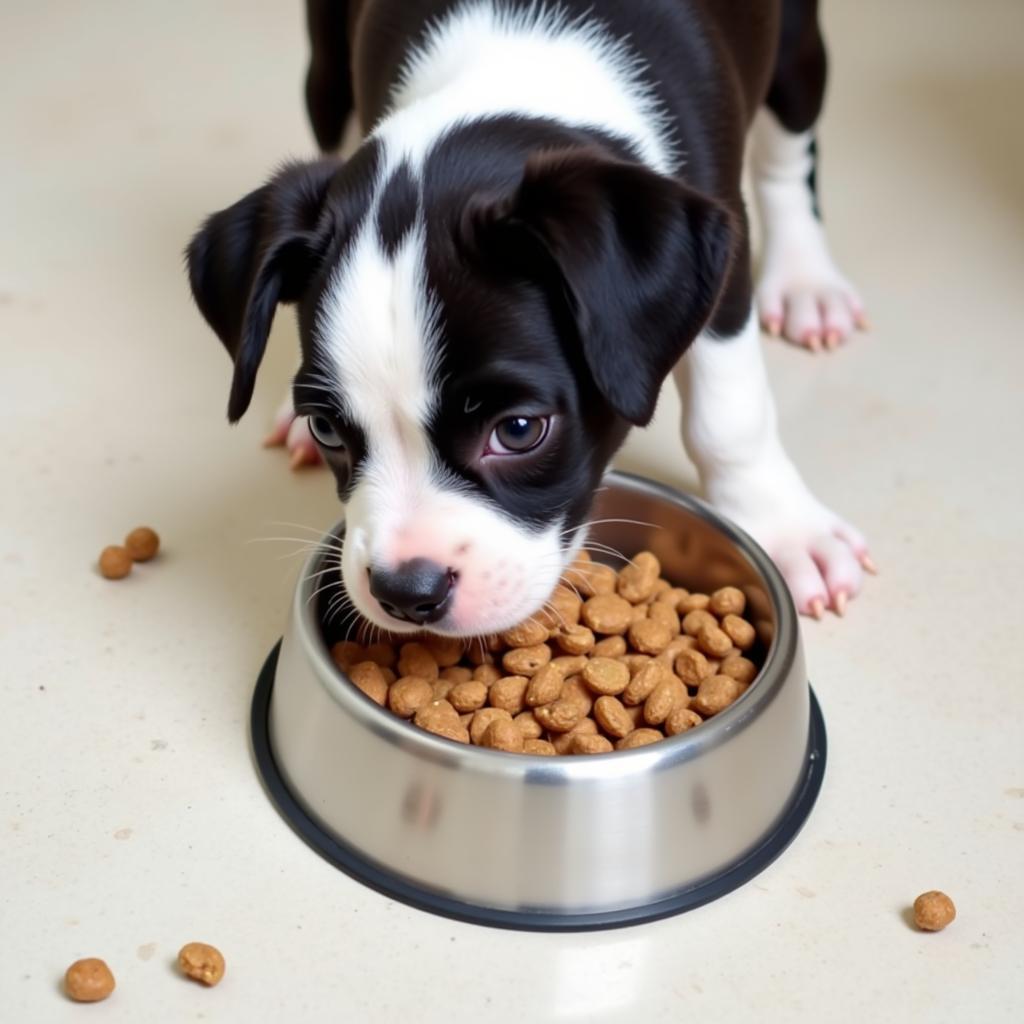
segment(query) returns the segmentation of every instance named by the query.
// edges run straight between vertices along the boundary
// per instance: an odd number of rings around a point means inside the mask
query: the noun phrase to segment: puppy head
[[[680,183],[590,147],[542,151],[511,163],[429,160],[415,172],[406,162],[387,161],[379,143],[371,142],[346,166],[327,161],[287,167],[266,186],[208,220],[187,250],[196,303],[236,361],[228,413],[236,421],[247,408],[277,303],[297,302],[303,360],[293,385],[296,411],[307,416],[347,510],[342,576],[349,598],[367,619],[392,632],[432,631],[465,636],[500,632],[538,610],[584,539],[584,520],[604,470],[631,425],[650,421],[663,380],[712,312],[730,258],[731,232],[726,212]]]

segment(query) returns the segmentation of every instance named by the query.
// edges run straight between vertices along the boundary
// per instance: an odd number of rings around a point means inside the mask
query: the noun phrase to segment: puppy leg
[[[817,0],[785,0],[778,52],[766,107],[759,111],[752,128],[751,163],[755,197],[763,226],[764,248],[757,297],[761,321],[768,332],[817,351],[823,346],[834,349],[851,334],[854,327],[866,328],[863,305],[854,287],[839,271],[830,254],[820,216],[817,193],[817,146],[813,127],[821,112],[826,80],[826,55],[817,20]]]
[[[750,533],[767,550],[786,579],[799,611],[819,618],[827,606],[842,615],[848,602],[861,589],[864,568],[873,571],[865,540],[858,531],[818,501],[809,490],[783,448],[777,431],[775,410],[762,357],[756,316],[752,310],[741,332],[728,339],[703,332],[673,371],[683,402],[683,440],[698,470],[707,496],[716,507]]]
[[[306,465],[318,465],[321,461],[319,449],[312,437],[308,424],[308,417],[297,417],[294,410],[292,395],[290,389],[275,415],[271,430],[264,440],[264,447],[286,447],[290,457],[290,465],[293,470]]]
[[[344,0],[307,0],[307,25],[310,42],[310,60],[305,83],[305,95],[308,114],[320,150],[325,153],[337,151],[341,145],[353,106],[353,95],[348,40],[348,3]]]

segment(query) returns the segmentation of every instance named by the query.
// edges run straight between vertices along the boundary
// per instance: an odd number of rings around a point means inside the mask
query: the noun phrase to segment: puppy
[[[764,326],[812,349],[840,344],[863,319],[861,303],[829,255],[817,211],[814,125],[821,109],[827,64],[813,0],[564,0],[555,6],[534,0],[309,0],[312,51],[306,102],[322,151],[336,150],[351,113],[368,133],[350,158],[287,164],[265,185],[206,221],[187,249],[190,283],[199,309],[235,360],[227,417],[236,422],[247,410],[277,304],[295,304],[303,359],[293,384],[293,406],[336,480],[348,523],[341,569],[349,598],[366,619],[396,634],[428,628],[446,635],[488,634],[508,627],[537,611],[582,543],[595,488],[630,428],[650,422],[664,379],[673,373],[684,404],[683,438],[712,504],[759,539],[780,565],[800,610],[819,617],[828,606],[841,614],[871,564],[862,536],[813,497],[781,445],[762,358],[741,177],[747,134],[766,244],[757,298]]]

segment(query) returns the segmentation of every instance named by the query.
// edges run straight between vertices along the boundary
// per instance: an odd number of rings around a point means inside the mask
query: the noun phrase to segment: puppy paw
[[[741,508],[731,509],[715,502],[716,506],[753,536],[768,553],[784,577],[799,613],[820,619],[828,608],[840,616],[844,615],[849,601],[858,595],[863,585],[865,572],[875,574],[877,570],[868,550],[867,542],[861,533],[809,495],[795,507],[792,503],[780,504],[767,497],[761,501],[750,501],[748,495]]]
[[[296,416],[290,395],[288,395],[275,415],[272,428],[264,440],[264,447],[285,447],[289,454],[291,469],[295,470],[307,465],[315,466],[321,462],[320,452],[310,432],[307,417]]]
[[[821,271],[769,272],[762,276],[757,295],[760,323],[771,336],[780,336],[813,352],[836,349],[850,337],[855,329],[868,330],[868,324],[861,299],[854,288],[834,269],[828,268]]]
[[[856,541],[839,529],[827,530],[812,528],[800,535],[791,535],[777,542],[767,550],[785,578],[799,612],[817,619],[822,617],[827,608],[839,616],[844,615],[849,601],[861,591],[865,571],[876,572],[874,565],[862,541]]]

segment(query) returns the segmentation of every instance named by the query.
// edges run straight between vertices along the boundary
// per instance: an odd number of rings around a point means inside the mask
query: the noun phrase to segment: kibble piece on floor
[[[72,1000],[79,1002],[97,1002],[107,998],[113,991],[116,984],[112,973],[107,965],[101,958],[86,958],[77,961],[70,965],[65,974],[65,991]]]
[[[124,546],[133,560],[137,562],[145,562],[155,557],[158,552],[160,543],[158,534],[150,528],[145,526],[135,528],[126,536]]]
[[[919,895],[915,900],[913,906],[913,914],[915,923],[918,928],[925,931],[938,931],[943,929],[951,923],[956,917],[955,905],[948,895],[940,891],[932,890]]]
[[[213,946],[199,942],[191,942],[182,947],[178,955],[178,964],[185,975],[208,986],[214,986],[220,982],[225,972],[225,962],[222,954]]]
[[[116,546],[107,546],[101,553],[99,559],[99,568],[101,573],[105,578],[113,580],[126,577],[132,571],[133,561],[131,555],[124,547]]]

